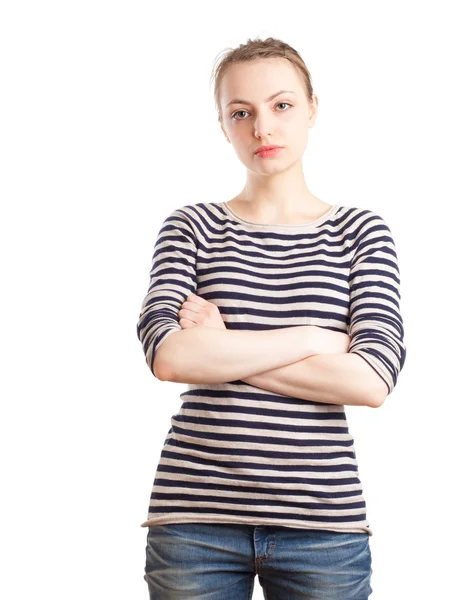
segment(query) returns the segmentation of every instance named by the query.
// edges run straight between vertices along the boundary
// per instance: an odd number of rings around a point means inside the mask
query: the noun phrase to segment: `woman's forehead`
[[[229,102],[234,98],[249,100],[248,95],[261,95],[265,101],[269,101],[276,93],[282,91],[298,94],[301,83],[299,76],[292,64],[283,59],[275,64],[267,64],[270,59],[262,59],[264,60],[250,61],[231,65],[224,74],[221,81],[222,91],[222,96],[228,96],[227,102]]]

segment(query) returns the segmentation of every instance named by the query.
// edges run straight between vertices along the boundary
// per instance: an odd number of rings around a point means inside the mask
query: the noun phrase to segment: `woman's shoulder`
[[[171,211],[171,215],[177,215],[182,214],[186,216],[192,216],[204,213],[203,212],[203,209],[213,209],[221,203],[217,202],[209,202],[197,201],[199,202],[191,203],[187,204],[178,206]]]
[[[362,207],[350,205],[341,205],[341,213],[346,217],[347,221],[350,225],[366,227],[378,224],[388,227],[387,223],[381,212],[368,207]]]

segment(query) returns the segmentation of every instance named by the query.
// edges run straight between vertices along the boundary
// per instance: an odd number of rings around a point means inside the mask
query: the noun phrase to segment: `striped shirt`
[[[136,330],[152,374],[155,354],[168,335],[181,329],[177,314],[191,292],[217,305],[228,330],[261,330],[303,325],[314,325],[350,335],[349,351],[359,355],[381,376],[391,394],[405,360],[404,330],[400,309],[400,278],[395,245],[389,228],[382,218],[369,209],[335,205],[325,214],[309,224],[257,224],[238,217],[225,201],[186,205],[173,211],[163,222],[156,241],[148,291],[143,301]],[[352,435],[349,431],[344,406],[286,396],[238,380],[211,384],[190,384],[181,395],[181,410],[172,416],[155,475],[147,517],[141,526],[196,522],[278,526],[374,534],[369,526]]]

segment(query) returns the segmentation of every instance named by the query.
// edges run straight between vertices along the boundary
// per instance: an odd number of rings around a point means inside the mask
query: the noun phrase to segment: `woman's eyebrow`
[[[290,93],[295,95],[295,92],[286,90],[281,90],[272,95],[268,98],[267,97],[266,102],[268,102],[275,98],[277,96],[283,93]],[[245,104],[249,105],[251,103],[248,101],[236,98],[232,100],[227,104],[227,107],[231,105],[232,104],[237,104],[235,103],[241,104]]]

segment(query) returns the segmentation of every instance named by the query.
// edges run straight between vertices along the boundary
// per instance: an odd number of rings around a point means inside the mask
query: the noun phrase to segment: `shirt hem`
[[[139,527],[145,527],[168,524],[191,523],[228,524],[238,524],[254,526],[254,518],[234,517],[223,518],[221,514],[213,518],[210,516],[202,517],[198,515],[182,516],[175,514],[153,517],[143,522]],[[259,518],[257,524],[260,525],[290,527],[300,529],[328,530],[340,533],[366,533],[370,536],[373,536],[373,531],[369,525],[364,524],[361,526],[356,525],[354,526],[347,525],[342,527],[333,525],[321,526],[314,522],[304,522],[263,518]]]

